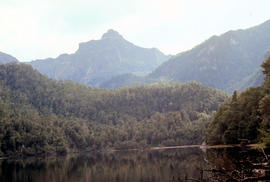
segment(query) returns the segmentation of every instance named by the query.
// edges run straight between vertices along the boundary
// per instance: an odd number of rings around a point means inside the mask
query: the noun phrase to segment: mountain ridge
[[[229,31],[219,36],[212,36],[207,40],[190,50],[176,56],[164,63],[149,75],[152,78],[159,78],[163,77],[182,82],[187,82],[195,80],[205,85],[226,91],[233,92],[235,85],[229,90],[225,89],[234,81],[238,81],[237,79],[248,76],[248,75],[253,73],[260,65],[262,63],[265,51],[270,47],[270,37],[268,33],[270,30],[270,21],[267,21],[262,24],[246,29],[242,29],[233,31]]]
[[[0,64],[4,64],[12,62],[19,62],[16,58],[8,54],[1,52],[0,53]]]
[[[258,84],[253,81],[257,78],[252,79],[249,75],[256,75],[261,85],[262,81],[262,73],[256,73],[265,57],[266,52],[270,47],[270,19],[261,24],[247,29],[230,30],[218,36],[214,35],[193,48],[187,51],[179,53],[172,57],[167,61],[163,63],[157,68],[143,79],[140,80],[153,80],[155,82],[159,80],[164,80],[180,82],[189,82],[196,81],[201,83],[204,85],[231,93],[235,90],[241,89],[239,90],[245,89],[249,86],[258,86]],[[110,88],[110,84],[117,88],[117,83],[112,83],[107,85],[101,84],[106,88]],[[253,84],[243,83],[248,80],[252,80]],[[121,82],[118,86],[123,86]],[[144,84],[144,81],[143,81],[139,84]],[[239,86],[240,83],[243,87]],[[122,80],[119,77],[118,80]]]
[[[104,81],[121,74],[132,73],[138,75],[144,75],[150,72],[163,62],[169,58],[157,49],[155,48],[141,48],[126,40],[117,32],[111,29],[104,33],[101,39],[97,40],[92,40],[80,43],[77,51],[72,54],[62,54],[55,59],[51,58],[32,61],[33,62],[27,63],[31,65],[37,70],[51,78],[62,80],[73,80],[88,85],[97,86]]]

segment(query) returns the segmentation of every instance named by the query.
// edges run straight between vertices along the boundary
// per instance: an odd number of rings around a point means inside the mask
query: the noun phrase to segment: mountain
[[[242,30],[230,31],[219,36],[214,36],[190,50],[179,54],[175,56],[160,66],[147,77],[149,77],[156,80],[161,78],[183,82],[198,81],[204,85],[223,90],[224,91],[231,92],[239,87],[239,83],[243,78],[247,77],[251,74],[254,74],[261,64],[264,59],[265,52],[270,48],[270,20],[262,24],[248,29]]]
[[[13,62],[18,62],[18,60],[14,57],[5,53],[0,52],[0,64],[3,64]]]
[[[93,40],[79,44],[79,48],[74,54],[63,54],[54,59],[50,58],[42,60],[36,60],[29,63],[36,69],[43,74],[46,74],[48,77],[60,80],[71,80],[88,85],[97,86],[102,82],[107,80],[115,76],[128,73],[131,73],[139,75],[144,75],[152,71],[163,62],[169,59],[169,56],[165,55],[157,49],[153,48],[149,49],[139,47],[127,41],[117,32],[113,30],[108,30],[102,37],[100,40]]]
[[[115,89],[125,87],[130,87],[148,85],[154,85],[162,83],[178,83],[171,80],[160,78],[161,79],[156,79],[146,76],[137,76],[133,74],[129,73],[126,74],[123,74],[115,76],[103,82],[99,85],[100,88],[111,89]]]
[[[14,63],[0,65],[0,151],[0,155],[38,155],[46,153],[66,153],[70,151],[86,150],[148,147],[152,146],[190,144],[200,144],[203,139],[204,133],[212,115],[224,101],[228,99],[228,95],[197,83],[177,84],[165,84],[109,90],[88,87],[71,81],[58,81],[45,77],[29,65]]]
[[[236,84],[235,85],[234,89],[237,90],[245,90],[246,88],[253,87],[257,87],[262,85],[264,81],[265,76],[263,75],[262,70],[262,69],[258,68],[260,69],[258,69],[251,74],[246,77],[245,77]]]
[[[146,76],[138,76],[131,73],[125,73],[127,74],[123,74],[115,76],[110,79],[107,80],[103,82],[99,85],[100,88],[111,89],[115,89],[123,87],[129,87],[146,85],[153,84],[159,81],[157,81],[157,80],[145,77]]]
[[[137,76],[133,74],[129,73],[125,73],[127,74],[123,74],[115,76],[110,79],[107,80],[103,82],[98,86],[101,88],[114,89],[124,87],[131,87],[137,85],[142,85],[140,84],[144,83],[144,77]]]
[[[269,131],[270,127],[269,123],[270,115],[270,91],[270,56],[262,63],[262,69],[264,74],[264,81],[262,85],[255,88],[251,87],[237,95],[237,91],[234,91],[231,101],[227,102],[223,105],[219,107],[218,111],[214,116],[214,118],[206,132],[206,142],[209,144],[236,144],[242,142],[238,139],[246,139],[250,140],[250,143],[262,143],[269,148],[270,144],[270,135]]]

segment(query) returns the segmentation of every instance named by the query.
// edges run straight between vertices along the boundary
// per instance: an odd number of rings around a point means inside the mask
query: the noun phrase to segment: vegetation
[[[142,147],[166,145],[195,144],[201,143],[203,139],[205,129],[209,122],[211,116],[217,109],[219,104],[223,103],[228,97],[226,94],[203,86],[197,83],[181,84],[160,84],[149,86],[145,86],[130,88],[124,88],[113,91],[87,87],[70,81],[65,82],[52,80],[42,75],[36,71],[30,66],[22,64],[13,63],[11,64],[0,65],[0,143],[0,152],[3,155],[12,155],[16,154],[27,155],[33,155],[51,153],[65,153],[76,150],[113,149]]]
[[[270,56],[262,65],[265,76],[265,80],[263,86],[255,88],[250,88],[243,92],[238,96],[237,92],[235,91],[231,100],[231,101],[221,106],[215,116],[214,121],[210,125],[207,131],[206,139],[208,144],[232,144],[239,143],[239,139],[248,139],[252,142],[263,142],[265,146],[270,146],[270,125],[269,121],[270,117]]]

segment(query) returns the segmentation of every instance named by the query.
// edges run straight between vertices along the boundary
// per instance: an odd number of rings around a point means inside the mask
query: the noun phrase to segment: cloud
[[[20,60],[25,61],[29,61],[33,59],[51,57],[55,57],[62,53],[73,53],[77,48],[79,42],[83,42],[94,38],[97,39],[102,32],[97,33],[108,22],[113,22],[127,15],[137,11],[133,3],[123,0],[113,1],[116,3],[109,3],[105,0],[96,1],[82,0],[48,0],[44,1],[34,0],[17,1],[13,0],[9,1],[0,1],[0,23],[1,27],[0,32],[0,50],[11,54],[15,56]],[[125,8],[123,10],[119,9],[122,4]]]
[[[124,37],[138,45],[145,47],[156,47],[167,53],[178,53],[179,51],[189,49],[214,34],[220,34],[231,29],[246,28],[261,23],[270,17],[270,12],[268,11],[269,3],[267,0],[256,1],[250,0],[241,0],[237,1],[233,0],[155,0],[116,0],[112,1],[104,0],[23,0],[0,0],[0,51],[9,53],[15,56],[20,60],[27,61],[38,58],[55,57],[62,53],[71,53],[76,50],[79,42],[84,42],[93,39],[98,39],[108,28],[113,28],[120,32]]]

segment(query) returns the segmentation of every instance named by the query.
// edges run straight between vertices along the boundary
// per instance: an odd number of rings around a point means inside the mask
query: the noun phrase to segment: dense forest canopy
[[[266,76],[263,84],[261,87],[252,88],[252,87],[243,92],[238,95],[236,91],[234,93],[231,101],[221,106],[215,116],[214,121],[210,125],[208,129],[206,137],[207,143],[212,144],[219,144],[223,143],[228,144],[232,144],[239,143],[239,139],[248,139],[252,142],[263,142],[265,146],[270,146],[270,125],[269,121],[270,117],[270,57],[268,57],[267,60],[262,63],[263,72]]]
[[[30,155],[49,153],[65,153],[76,150],[113,149],[143,147],[166,145],[195,144],[200,144],[203,140],[204,133],[212,115],[217,109],[219,105],[227,99],[228,95],[216,90],[205,87],[195,82],[187,84],[176,84],[162,83],[149,86],[144,86],[129,88],[125,88],[114,90],[107,90],[92,88],[70,81],[57,81],[49,79],[34,70],[28,65],[13,63],[11,64],[0,65],[0,143],[0,153],[3,155],[11,155],[15,154]]]

